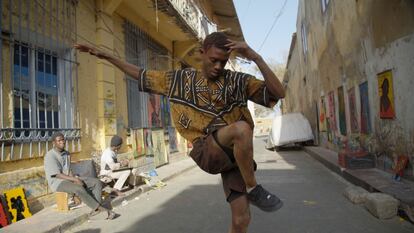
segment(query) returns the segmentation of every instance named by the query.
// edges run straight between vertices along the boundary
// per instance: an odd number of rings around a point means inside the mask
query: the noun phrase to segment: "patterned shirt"
[[[241,120],[247,121],[253,130],[254,124],[247,106],[247,101],[250,100],[258,104],[268,107],[273,107],[279,99],[269,92],[264,82],[248,74],[225,70],[222,75],[215,80],[210,80],[203,75],[201,71],[190,69],[184,69],[185,70],[167,71],[143,70],[140,75],[139,86],[140,91],[167,96],[170,100],[172,117],[175,127],[182,136],[191,142],[198,138],[211,132],[218,128],[228,125]]]

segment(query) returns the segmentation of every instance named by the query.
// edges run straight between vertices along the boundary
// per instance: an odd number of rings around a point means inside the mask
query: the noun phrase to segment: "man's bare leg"
[[[249,202],[246,195],[243,195],[238,198],[234,200],[230,203],[232,215],[232,223],[230,227],[229,233],[246,233],[250,222],[251,217],[250,214]]]
[[[253,187],[257,185],[254,173],[253,152],[253,132],[250,126],[244,121],[238,121],[228,126],[220,128],[217,132],[217,138],[220,144],[227,147],[232,148],[235,158],[237,164],[248,189]]]
[[[264,189],[261,185],[257,185],[254,172],[253,149],[253,132],[249,124],[243,121],[239,121],[225,127],[219,129],[217,132],[216,138],[219,144],[223,146],[232,148],[235,159],[243,179],[246,185],[247,193],[247,198],[249,202],[264,211],[275,211],[279,209],[283,206],[283,202],[275,195]]]

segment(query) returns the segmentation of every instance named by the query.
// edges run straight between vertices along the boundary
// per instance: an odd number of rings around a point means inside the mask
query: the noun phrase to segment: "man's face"
[[[223,72],[226,64],[229,58],[229,54],[226,50],[220,49],[214,46],[212,46],[206,50],[202,49],[201,50],[203,65],[203,71],[206,76],[207,74],[207,78],[211,79],[215,79],[219,77]]]
[[[56,137],[53,143],[54,143],[55,148],[59,150],[60,151],[62,151],[64,149],[65,145],[65,141],[64,137],[60,136],[59,136],[57,137]]]

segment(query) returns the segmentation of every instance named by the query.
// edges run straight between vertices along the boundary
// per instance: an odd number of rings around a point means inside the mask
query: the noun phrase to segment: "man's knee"
[[[251,219],[250,213],[248,212],[246,212],[239,215],[233,216],[232,219],[232,223],[233,227],[236,231],[237,232],[246,232],[246,231]]]
[[[252,129],[250,125],[247,122],[243,121],[240,121],[236,122],[231,125],[232,129],[232,131],[234,134],[235,138],[245,139],[251,137],[252,135]]]

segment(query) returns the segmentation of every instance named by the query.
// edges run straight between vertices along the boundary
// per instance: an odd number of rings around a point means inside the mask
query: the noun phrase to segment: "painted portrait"
[[[385,119],[394,119],[395,117],[394,99],[392,75],[392,71],[388,70],[381,73],[377,75],[378,79],[379,96],[380,100],[380,118]]]

